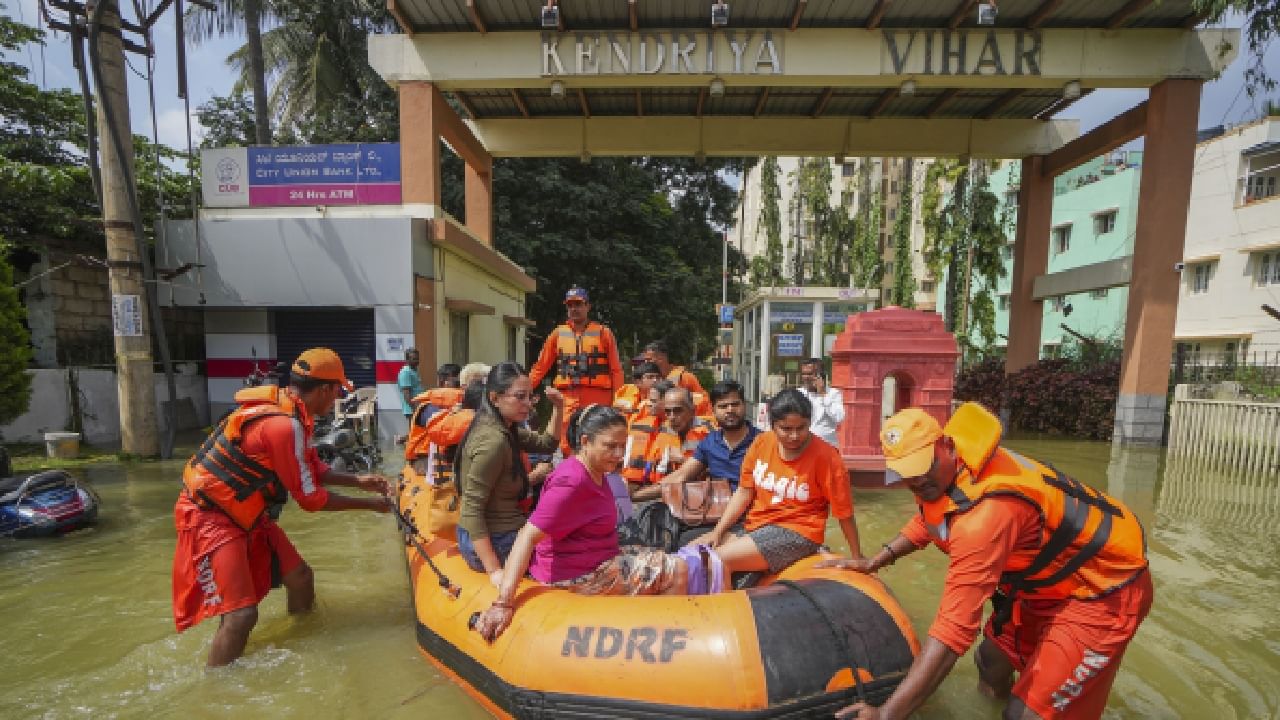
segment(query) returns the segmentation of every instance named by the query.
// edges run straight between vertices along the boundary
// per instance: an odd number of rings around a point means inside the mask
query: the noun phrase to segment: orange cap
[[[295,376],[338,383],[347,391],[354,391],[354,386],[346,377],[342,361],[333,350],[326,348],[311,348],[303,352],[292,365],[292,372]]]
[[[881,442],[887,466],[886,484],[924,475],[931,469],[934,454],[934,444],[942,436],[942,430],[936,419],[921,409],[911,408],[900,411],[885,422],[880,433]]]

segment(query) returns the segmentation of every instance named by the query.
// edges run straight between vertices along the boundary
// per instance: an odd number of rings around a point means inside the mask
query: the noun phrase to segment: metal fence
[[[1239,383],[1239,390],[1242,394],[1265,400],[1280,399],[1280,350],[1245,352],[1202,352],[1179,349],[1172,360],[1170,378],[1170,389],[1178,385],[1205,386],[1227,382]],[[1192,397],[1203,396],[1202,392],[1192,389]]]
[[[1240,400],[1207,400],[1190,398],[1188,386],[1179,386],[1170,410],[1169,455],[1193,458],[1207,466],[1228,470],[1241,476],[1280,477],[1280,403],[1251,402]]]

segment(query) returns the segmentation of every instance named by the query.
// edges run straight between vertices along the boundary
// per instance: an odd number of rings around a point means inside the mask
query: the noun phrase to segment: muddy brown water
[[[418,654],[403,553],[390,518],[366,513],[307,514],[292,506],[281,522],[317,573],[318,611],[301,619],[286,616],[280,591],[268,597],[244,659],[236,667],[207,673],[201,667],[214,626],[210,621],[180,636],[173,631],[169,600],[177,463],[90,467],[76,472],[93,483],[105,502],[98,526],[55,539],[0,542],[0,718],[284,717],[481,718],[489,715]],[[1145,523],[1157,593],[1155,607],[1124,660],[1106,715],[1110,718],[1273,718],[1280,714],[1280,624],[1275,609],[1280,591],[1280,488],[1280,478],[1241,478],[1166,459],[1152,452],[1113,453],[1109,444],[1022,438],[1009,445],[1118,495]],[[931,548],[902,560],[883,574],[924,638],[937,603],[946,564],[944,555]],[[975,694],[972,658],[965,657],[917,717],[929,719],[995,718],[1000,707]],[[908,492],[897,490],[854,491],[859,525],[867,550],[890,538],[914,509]]]

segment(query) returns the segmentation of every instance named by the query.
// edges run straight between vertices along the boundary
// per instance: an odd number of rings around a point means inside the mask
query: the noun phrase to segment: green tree
[[[1197,13],[1205,14],[1207,22],[1213,24],[1220,23],[1228,13],[1239,13],[1246,16],[1245,31],[1249,57],[1245,74],[1246,88],[1251,97],[1274,90],[1277,83],[1264,66],[1265,53],[1271,41],[1280,31],[1280,4],[1274,0],[1194,0],[1193,5]]]
[[[761,210],[756,231],[757,237],[763,230],[766,240],[765,253],[753,259],[751,269],[752,284],[758,286],[779,286],[783,284],[783,251],[781,237],[781,217],[780,202],[781,194],[778,182],[779,168],[776,157],[769,156],[761,164]]]
[[[197,107],[196,112],[197,121],[206,130],[201,142],[201,148],[234,147],[248,146],[256,143],[257,129],[253,104],[244,94],[234,94],[224,97],[216,96]]]
[[[251,144],[270,145],[272,138],[262,33],[264,25],[276,21],[272,0],[222,0],[211,9],[194,4],[188,11],[185,20],[188,30],[197,42],[219,36],[244,34],[246,41],[244,48],[245,70],[242,80],[249,89],[254,101],[246,104],[254,120]]]
[[[880,249],[880,234],[883,211],[883,193],[880,184],[873,181],[870,162],[864,159],[860,163],[856,184],[856,192],[858,199],[858,211],[853,222],[851,247],[849,254],[849,271],[853,286],[866,289],[879,289],[882,283],[884,270]]]
[[[396,95],[367,62],[368,36],[372,33],[397,31],[385,3],[374,0],[331,0],[321,3],[304,0],[272,0],[271,12],[280,22],[262,33],[263,58],[270,89],[268,97],[279,141],[313,143],[388,140],[398,136],[398,108]],[[232,94],[240,94],[253,85],[252,51],[247,43],[227,58],[238,79]]]
[[[848,214],[843,206],[831,206],[831,188],[833,177],[830,160],[823,158],[804,158],[798,170],[798,184],[800,201],[810,243],[810,278],[813,284],[821,286],[834,286],[847,284],[847,241],[851,234],[851,225],[848,221]]]
[[[529,298],[527,312],[543,333],[563,319],[562,292],[573,283],[590,290],[594,314],[612,327],[624,351],[633,355],[649,340],[665,336],[679,360],[693,360],[695,348],[711,349],[717,324],[712,310],[720,295],[722,236],[716,228],[729,225],[738,197],[721,175],[737,166],[734,161],[711,161],[699,165],[691,159],[659,159],[599,158],[585,164],[575,159],[508,159],[496,160],[494,170],[496,247],[538,280],[539,293]],[[454,214],[461,210],[460,183],[445,181],[444,209]],[[738,277],[746,266],[740,254],[730,248],[730,277]],[[450,177],[461,173],[460,163],[450,163]]]
[[[893,285],[890,291],[890,303],[902,307],[913,308],[916,283],[914,278],[911,239],[914,162],[912,158],[906,158],[903,164],[901,200],[891,234],[894,247]]]
[[[958,341],[966,352],[984,352],[994,347],[996,338],[994,296],[999,278],[1005,273],[1001,250],[1007,241],[1006,230],[1008,218],[1001,213],[998,200],[989,188],[989,177],[992,165],[984,161],[965,163],[939,161],[927,176],[922,207],[925,225],[925,262],[936,275],[946,268],[946,327],[957,335]]]
[[[6,258],[7,250],[0,243],[0,425],[9,423],[27,411],[31,392],[31,377],[27,372],[31,359],[31,351],[27,329],[24,325],[25,312],[19,300],[17,289],[14,285],[13,270]]]

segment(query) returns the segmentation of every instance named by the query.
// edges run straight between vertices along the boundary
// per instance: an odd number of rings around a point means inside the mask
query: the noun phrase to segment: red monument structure
[[[885,466],[879,439],[883,410],[884,383],[889,376],[896,380],[894,411],[907,407],[921,407],[944,425],[950,415],[956,361],[960,353],[954,336],[945,329],[941,316],[935,313],[890,306],[882,309],[850,316],[845,330],[837,338],[831,353],[833,360],[832,382],[844,395],[846,418],[840,427],[839,448],[855,484],[865,486],[882,486]]]

